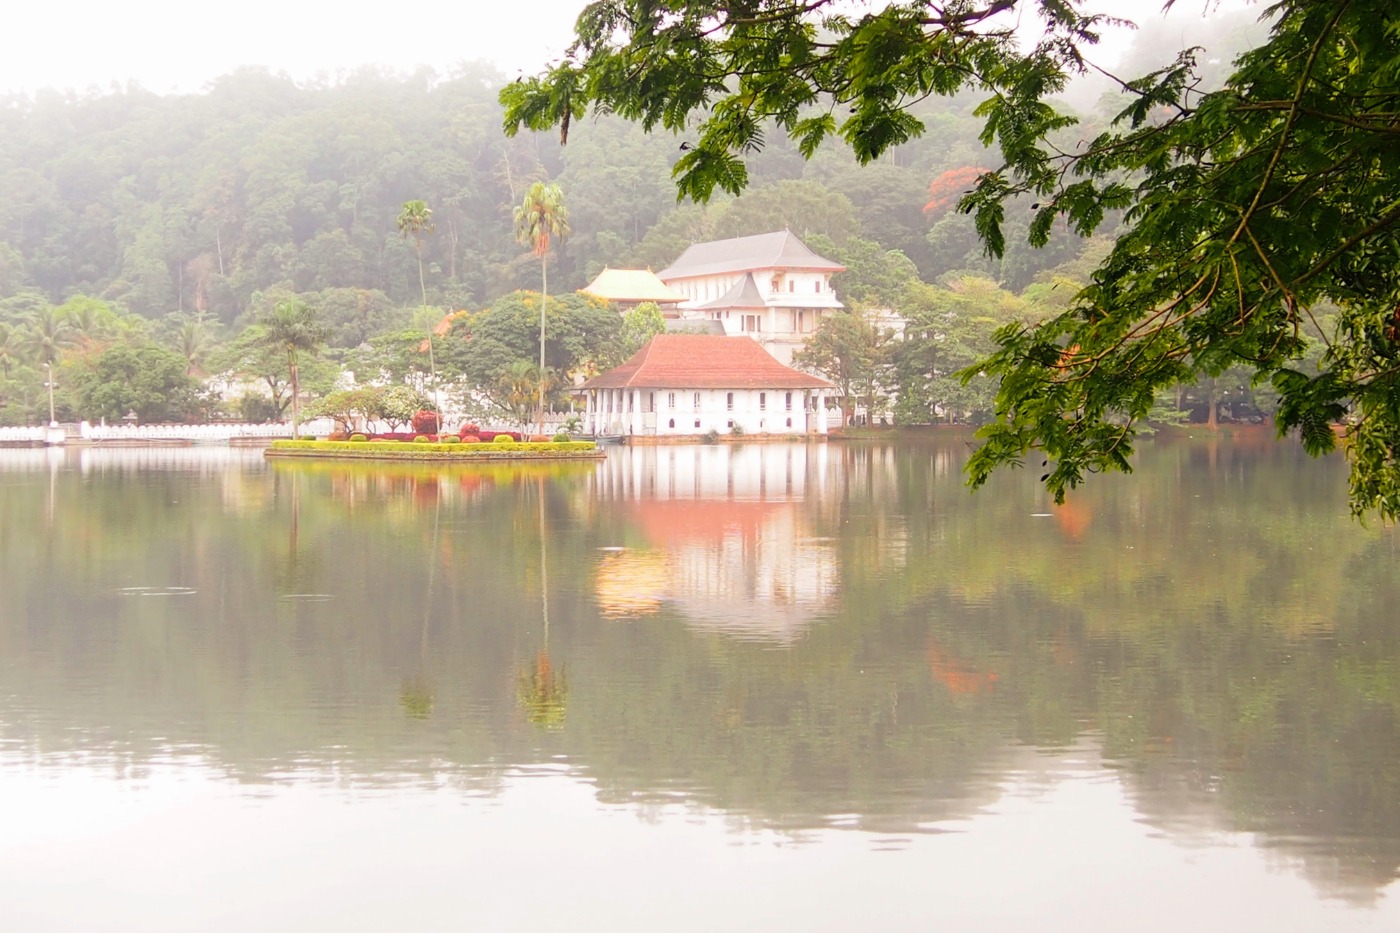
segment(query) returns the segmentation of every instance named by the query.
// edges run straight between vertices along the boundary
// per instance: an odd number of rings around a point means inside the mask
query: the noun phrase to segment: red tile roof
[[[660,334],[619,367],[585,382],[580,388],[589,389],[617,388],[820,389],[834,388],[830,381],[784,366],[752,338],[687,334]]]

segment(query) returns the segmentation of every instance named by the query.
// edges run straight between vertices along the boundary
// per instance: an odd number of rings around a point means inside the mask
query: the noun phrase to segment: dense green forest
[[[567,147],[548,135],[504,136],[498,95],[506,79],[486,66],[471,64],[445,76],[425,69],[408,76],[367,69],[339,81],[303,83],[252,68],[225,75],[199,94],[161,96],[135,86],[85,94],[49,92],[0,99],[0,424],[46,420],[46,383],[53,380],[60,417],[114,417],[132,410],[144,420],[278,417],[290,402],[284,360],[258,339],[257,323],[281,302],[306,304],[320,319],[325,352],[303,362],[303,392],[326,394],[341,368],[423,386],[422,337],[451,310],[472,312],[434,342],[446,366],[440,377],[485,416],[505,416],[504,387],[539,350],[524,321],[485,364],[461,345],[489,315],[510,317],[520,291],[540,288],[541,264],[517,236],[512,212],[533,181],[550,180],[562,188],[571,232],[549,254],[550,294],[567,296],[607,266],[661,268],[694,241],[789,228],[848,269],[835,282],[850,311],[829,323],[804,361],[841,384],[849,401],[914,424],[948,413],[974,419],[991,406],[991,385],[961,384],[952,374],[992,349],[991,333],[1012,320],[1034,320],[1064,307],[1108,248],[1108,237],[1084,240],[1060,230],[1042,250],[1024,245],[1030,210],[1007,219],[1009,250],[995,262],[984,255],[970,218],[953,210],[960,194],[993,157],[980,143],[975,94],[928,104],[929,133],[865,167],[835,149],[807,160],[778,135],[750,163],[752,184],[742,197],[677,204],[671,170],[686,140],[606,117],[573,127]],[[557,403],[567,375],[615,363],[619,322],[570,299],[551,304],[550,366]],[[399,223],[406,203],[422,201],[432,221],[411,231]],[[902,337],[890,334],[873,309],[894,309],[910,323]],[[204,384],[212,374],[233,374],[236,397],[221,399]],[[142,384],[118,393],[104,387],[138,373]],[[1200,413],[1207,394],[1170,403]],[[1111,96],[1098,105],[1100,123],[1117,108]]]

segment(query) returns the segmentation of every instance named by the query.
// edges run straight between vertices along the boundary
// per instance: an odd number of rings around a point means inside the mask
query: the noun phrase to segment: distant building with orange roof
[[[586,397],[585,430],[596,435],[625,435],[635,437],[698,436],[709,432],[757,434],[826,434],[826,396],[836,388],[825,379],[784,366],[756,342],[724,336],[670,333],[657,335],[623,364],[580,385]]]

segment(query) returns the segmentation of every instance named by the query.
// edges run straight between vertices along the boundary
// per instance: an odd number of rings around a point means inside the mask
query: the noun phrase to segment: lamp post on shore
[[[48,392],[49,414],[49,428],[56,428],[57,424],[55,416],[54,386],[51,362],[45,362],[46,374],[46,385]]]

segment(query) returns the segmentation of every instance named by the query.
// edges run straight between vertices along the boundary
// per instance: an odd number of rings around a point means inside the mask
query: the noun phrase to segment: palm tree
[[[87,350],[100,349],[118,330],[119,315],[107,302],[79,295],[56,309],[56,313],[65,321],[72,340]]]
[[[423,200],[411,200],[405,202],[397,219],[398,230],[405,239],[413,237],[418,265],[422,306],[427,307],[425,282],[423,271],[422,251],[424,238],[436,231],[431,219],[432,211]]]
[[[298,357],[302,352],[315,356],[327,338],[327,330],[313,308],[299,300],[293,299],[279,303],[257,323],[259,330],[256,340],[258,345],[277,349],[286,353],[292,394],[292,423],[294,439],[299,437],[299,388]]]
[[[411,200],[404,203],[397,221],[398,229],[404,238],[413,237],[417,256],[422,307],[427,307],[425,282],[423,271],[422,249],[425,236],[435,233],[435,225],[431,222],[432,211],[423,200]],[[430,374],[433,385],[433,400],[434,410],[438,417],[438,431],[442,428],[441,418],[442,414],[438,398],[437,383],[433,342],[433,335],[430,330],[426,342],[430,360]]]
[[[547,258],[552,238],[568,236],[567,214],[560,186],[537,181],[527,190],[523,202],[514,212],[518,240],[531,248],[541,261],[542,277],[539,343],[540,347],[539,372],[545,373],[545,334],[547,291]],[[545,380],[540,378],[537,402],[537,433],[543,433]]]
[[[197,375],[202,373],[202,364],[216,344],[216,339],[212,329],[211,319],[202,313],[197,314],[170,315],[170,323],[175,326],[168,336],[169,343],[174,350],[182,355],[187,361],[187,375]]]
[[[8,380],[12,367],[20,361],[23,351],[23,335],[20,329],[0,321],[0,372]]]
[[[498,386],[501,391],[499,397],[502,407],[506,408],[523,428],[528,427],[530,404],[537,399],[544,389],[546,378],[531,361],[524,360],[514,360],[498,378]]]
[[[45,304],[31,312],[27,317],[26,324],[25,342],[32,356],[38,364],[56,364],[61,351],[73,343],[74,334],[68,320],[53,307]]]

